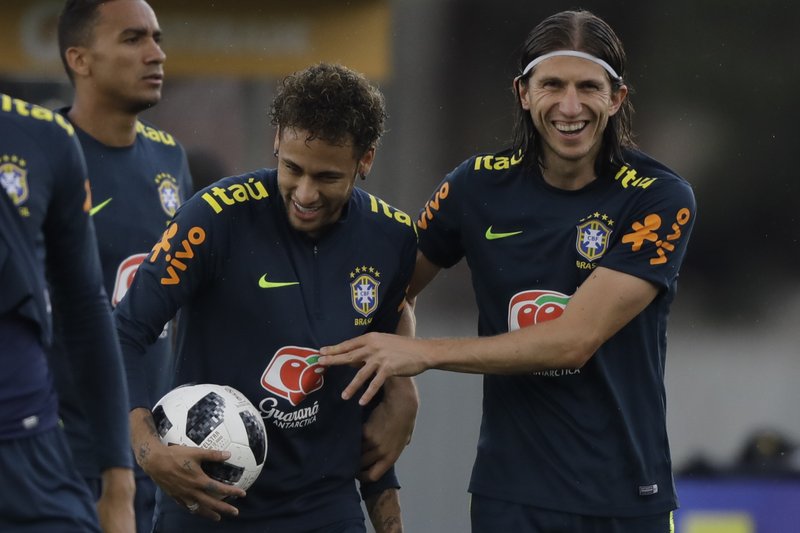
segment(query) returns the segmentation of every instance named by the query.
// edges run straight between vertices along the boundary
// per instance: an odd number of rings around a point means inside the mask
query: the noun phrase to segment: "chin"
[[[137,114],[147,110],[153,107],[159,103],[161,99],[160,92],[158,95],[150,98],[145,99],[141,99],[136,101],[131,102],[130,109],[131,113]]]

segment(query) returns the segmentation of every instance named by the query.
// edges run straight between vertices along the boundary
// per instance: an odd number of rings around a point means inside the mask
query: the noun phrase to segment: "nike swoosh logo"
[[[91,216],[95,216],[94,215],[101,210],[111,202],[113,198],[109,198],[97,205],[92,207],[89,212],[90,217]]]
[[[522,233],[522,231],[518,231],[501,233],[496,233],[492,231],[493,226],[489,226],[486,231],[485,236],[486,240],[493,240],[505,238],[517,235]]]
[[[267,281],[267,274],[264,274],[259,280],[258,284],[260,288],[268,289],[272,288],[276,288],[290,286],[299,284],[299,282],[275,282]]]

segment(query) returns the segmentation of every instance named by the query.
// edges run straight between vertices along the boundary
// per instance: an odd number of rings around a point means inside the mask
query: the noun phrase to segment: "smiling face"
[[[93,97],[123,107],[128,112],[137,113],[159,103],[163,81],[163,65],[166,57],[160,46],[161,32],[155,14],[149,5],[141,0],[113,0],[103,3],[98,9],[98,19],[92,30],[92,39],[87,47],[75,47],[80,56],[75,71],[76,84],[80,79],[92,88]]]
[[[582,181],[593,179],[594,162],[600,150],[604,132],[610,117],[618,111],[627,93],[627,89],[624,85],[614,92],[604,68],[586,59],[564,56],[548,58],[535,67],[528,81],[519,81],[519,95],[521,106],[530,113],[534,125],[541,136],[544,166],[551,171],[549,178],[563,170],[571,175],[580,175]]]
[[[371,147],[359,161],[352,143],[338,145],[319,139],[307,140],[309,135],[306,131],[283,127],[276,136],[275,149],[278,154],[278,187],[286,208],[289,223],[296,230],[316,239],[325,228],[338,220],[353,191],[356,174],[368,174],[376,151]]]

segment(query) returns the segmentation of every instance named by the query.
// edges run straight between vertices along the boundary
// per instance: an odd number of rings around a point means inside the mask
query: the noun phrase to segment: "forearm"
[[[81,402],[95,437],[95,450],[97,462],[101,469],[112,467],[131,467],[128,428],[125,418],[128,411],[127,390],[117,339],[110,320],[108,306],[103,292],[91,298],[85,297],[79,304],[58,308],[63,319],[63,341],[70,359],[70,364],[77,389],[84,392],[80,395]]]
[[[584,343],[577,336],[572,338],[559,332],[550,332],[555,324],[546,323],[537,325],[537,329],[521,330],[491,337],[420,340],[426,368],[468,373],[501,374],[525,373],[558,368],[580,368],[596,349],[597,343]]]
[[[373,527],[377,533],[401,533],[403,530],[399,498],[399,491],[396,489],[388,489],[366,499],[365,504]]]
[[[131,411],[129,416],[131,443],[135,458],[140,467],[147,472],[149,464],[153,454],[158,452],[163,445],[158,434],[153,417],[149,409],[143,408],[136,408]]]

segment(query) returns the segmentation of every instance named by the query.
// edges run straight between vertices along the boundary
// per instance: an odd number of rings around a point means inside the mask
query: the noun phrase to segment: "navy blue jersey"
[[[109,147],[74,125],[87,165],[93,207],[91,212],[96,234],[105,287],[112,307],[121,300],[131,283],[139,264],[144,260],[153,244],[161,235],[180,204],[191,195],[192,185],[184,148],[169,134],[139,121],[135,124],[137,133],[134,144],[126,147]],[[91,433],[80,407],[80,393],[66,368],[56,374],[60,401],[60,412],[78,468],[85,477],[97,477],[100,473],[94,454]],[[148,348],[146,358],[150,401],[154,403],[165,393],[173,362],[172,343],[166,328],[159,339]],[[57,336],[53,352],[57,354],[64,350]],[[66,116],[70,108],[58,110]]]
[[[88,214],[90,203],[88,199],[85,164],[73,128],[65,118],[46,109],[0,94],[0,182],[16,208],[35,251],[41,279],[44,279],[45,259],[47,280],[52,288],[54,307],[63,316],[64,341],[69,353],[62,355],[82,388],[91,390],[96,394],[84,396],[85,408],[94,428],[105,428],[95,432],[97,462],[103,466],[131,466],[121,360],[115,332],[111,324],[107,297],[103,287],[94,230]],[[0,306],[5,312],[1,319],[0,367],[3,371],[0,408],[0,439],[15,438],[54,427],[57,420],[57,401],[51,372],[46,360],[42,341],[36,344],[28,329],[13,325],[31,316],[19,310],[8,310],[3,299],[12,292],[3,287]]]
[[[115,311],[129,382],[132,407],[150,407],[140,355],[180,307],[181,320],[175,384],[208,382],[230,385],[244,393],[261,412],[268,431],[268,455],[264,469],[244,500],[237,502],[241,520],[258,519],[277,531],[307,530],[362,515],[354,480],[359,468],[363,414],[356,401],[343,401],[339,395],[356,371],[348,367],[321,368],[317,363],[318,349],[370,331],[395,331],[416,255],[416,234],[410,217],[360,189],[355,189],[341,217],[315,242],[290,227],[277,185],[277,171],[264,169],[240,176],[226,178],[201,191],[181,207],[173,221],[141,267],[130,289]]]
[[[627,151],[626,165],[574,192],[546,185],[539,171],[528,168],[510,152],[472,157],[447,176],[419,215],[420,251],[437,266],[450,267],[465,256],[469,265],[479,313],[479,334],[486,337],[559,317],[574,292],[598,265],[651,281],[661,289],[655,301],[603,345],[582,369],[552,369],[525,375],[484,377],[483,419],[470,491],[484,496],[561,511],[600,516],[635,516],[669,511],[676,506],[666,428],[664,375],[667,315],[695,216],[695,201],[690,185],[663,165],[638,151]]]

